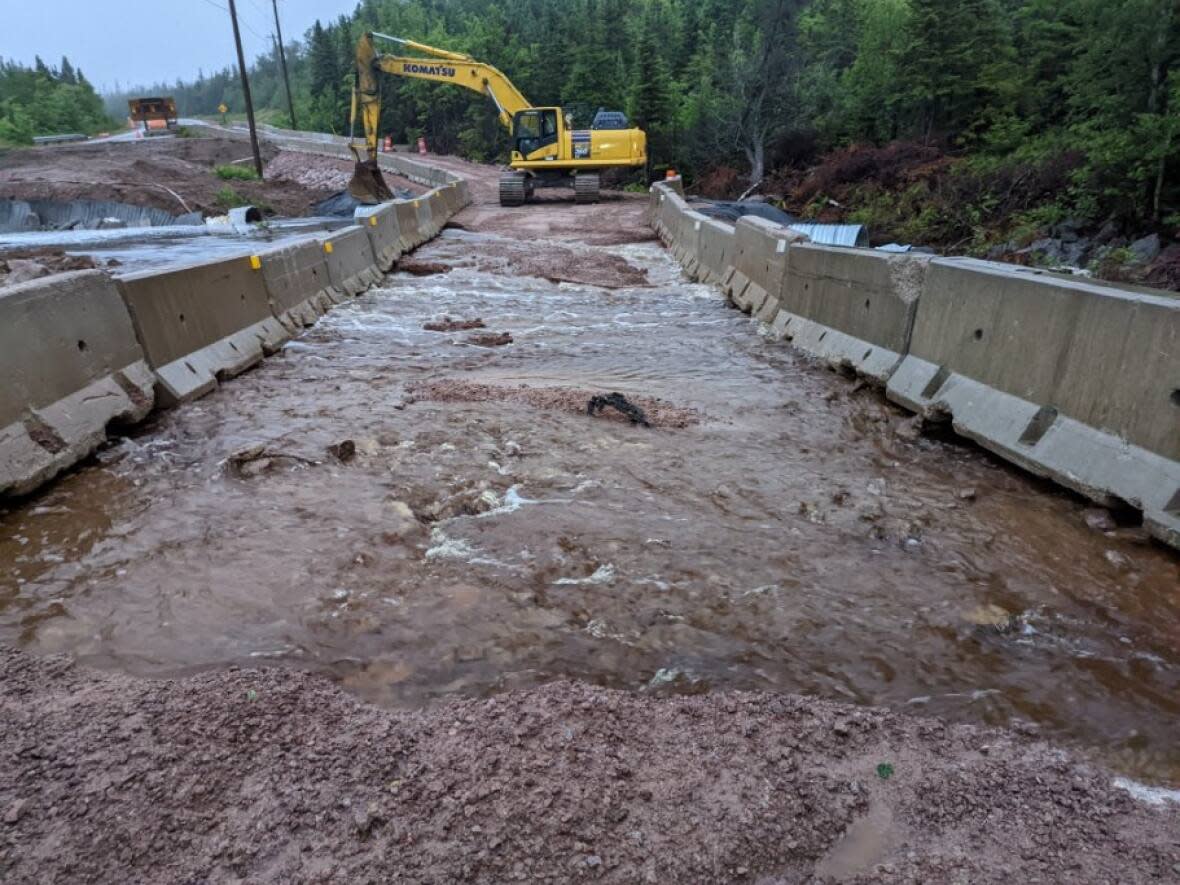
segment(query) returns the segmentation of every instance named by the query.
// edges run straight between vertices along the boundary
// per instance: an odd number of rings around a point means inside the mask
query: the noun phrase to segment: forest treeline
[[[377,30],[468,53],[501,68],[536,104],[573,106],[582,122],[598,107],[622,108],[649,132],[654,175],[673,165],[692,180],[730,169],[736,191],[779,170],[806,166],[825,156],[844,157],[830,189],[810,187],[816,212],[860,165],[914,156],[939,170],[942,205],[930,200],[921,163],[903,164],[885,196],[862,197],[862,211],[886,217],[898,212],[944,239],[965,235],[1000,210],[1039,222],[1070,219],[1082,224],[1118,219],[1137,224],[1178,225],[1175,167],[1180,146],[1180,97],[1172,70],[1180,43],[1175,0],[543,0],[363,0],[352,15],[317,24],[287,50],[300,128],[345,132],[355,39],[362,31]],[[466,90],[388,78],[382,128],[403,143],[424,134],[434,148],[484,160],[503,158],[507,143],[490,102]],[[187,82],[149,88],[177,96],[183,115],[212,114],[221,101],[240,112],[241,93],[231,68]],[[274,51],[255,62],[252,84],[256,101],[272,119],[284,120],[287,107]],[[111,114],[122,113],[122,96],[112,96]],[[880,152],[896,142],[907,149]]]
[[[50,67],[37,55],[31,68],[17,62],[0,59],[0,143],[28,144],[35,135],[71,133],[89,134],[110,127],[112,123],[100,98],[81,70],[75,68],[65,56],[58,67]]]

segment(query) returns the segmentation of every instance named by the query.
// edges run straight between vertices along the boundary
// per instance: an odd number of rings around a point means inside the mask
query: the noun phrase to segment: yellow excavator
[[[349,144],[357,164],[348,191],[362,203],[379,203],[393,198],[378,166],[378,129],[381,106],[379,72],[461,86],[490,97],[512,139],[510,170],[504,170],[498,187],[502,206],[521,206],[540,188],[573,187],[576,203],[596,203],[599,197],[599,175],[605,169],[622,167],[633,168],[646,166],[646,134],[640,129],[630,127],[624,113],[599,110],[589,130],[573,130],[570,117],[560,107],[534,107],[502,72],[465,54],[451,52],[408,40],[377,33],[365,33],[356,46],[356,73],[352,98],[352,135],[355,139],[358,112],[363,124],[366,156],[363,160],[354,142]],[[390,41],[424,57],[379,54],[374,47],[374,38]]]

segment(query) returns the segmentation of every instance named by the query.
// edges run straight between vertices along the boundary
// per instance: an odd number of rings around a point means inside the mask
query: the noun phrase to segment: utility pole
[[[282,69],[292,129],[298,129],[293,104],[293,99],[289,79],[283,44],[280,20],[277,5],[277,0],[272,0],[276,29],[279,57]]]
[[[243,90],[255,167],[259,179],[263,178],[263,169],[257,134],[252,100],[236,11],[235,0],[229,0],[229,10],[231,17],[239,67]]]

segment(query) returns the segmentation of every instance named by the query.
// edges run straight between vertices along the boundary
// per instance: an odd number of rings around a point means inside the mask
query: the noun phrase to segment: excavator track
[[[500,205],[506,207],[514,207],[523,205],[527,195],[527,189],[526,174],[518,172],[506,172],[501,175],[499,183],[499,197]]]
[[[595,173],[579,173],[575,179],[575,203],[582,204],[598,203],[599,199],[599,175]]]

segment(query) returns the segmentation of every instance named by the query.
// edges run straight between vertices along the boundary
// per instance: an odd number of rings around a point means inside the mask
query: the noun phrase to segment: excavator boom
[[[513,118],[516,113],[532,106],[503,74],[490,65],[473,61],[445,60],[437,62],[418,58],[382,55],[377,58],[377,66],[381,71],[399,76],[428,80],[461,86],[489,97],[496,106],[502,124],[511,132]]]

